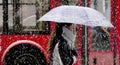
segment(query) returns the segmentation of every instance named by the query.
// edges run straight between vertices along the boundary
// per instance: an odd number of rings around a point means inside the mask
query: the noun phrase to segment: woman
[[[51,37],[52,35],[50,42],[49,43],[50,45],[49,46],[50,60],[49,64],[52,65],[73,65],[73,64],[75,61],[77,56],[77,52],[74,45],[75,39],[76,37],[75,32],[75,28],[74,30],[75,26],[76,25],[69,23],[59,23],[58,25],[57,23],[55,30],[52,34]]]

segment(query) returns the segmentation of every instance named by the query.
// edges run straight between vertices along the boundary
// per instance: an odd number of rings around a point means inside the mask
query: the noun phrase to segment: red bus
[[[78,39],[77,43],[78,53],[78,57],[77,61],[75,65],[119,65],[120,63],[120,43],[119,45],[120,40],[119,35],[120,37],[120,27],[119,18],[120,12],[119,14],[120,1],[118,0],[0,0],[0,65],[18,65],[16,64],[23,65],[29,65],[27,64],[34,65],[47,65],[47,63],[49,59],[49,53],[47,52],[48,42],[50,37],[50,33],[54,30],[55,23],[53,22],[39,22],[38,19],[47,12],[51,9],[58,6],[63,5],[75,5],[89,7],[93,8],[104,14],[108,20],[112,21],[111,22],[114,26],[114,28],[105,28],[109,31],[110,35],[111,36],[108,36],[98,27],[93,28],[81,25],[78,25],[78,35],[77,39]]]

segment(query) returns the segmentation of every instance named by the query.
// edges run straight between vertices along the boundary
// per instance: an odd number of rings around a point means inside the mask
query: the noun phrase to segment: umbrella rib
[[[88,22],[90,20],[85,9],[84,10],[86,14],[86,18],[87,16]]]

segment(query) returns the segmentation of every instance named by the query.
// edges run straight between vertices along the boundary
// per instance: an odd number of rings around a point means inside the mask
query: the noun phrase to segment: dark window
[[[92,50],[109,50],[110,48],[110,37],[99,27],[95,27],[91,29],[92,37],[92,47],[91,45]],[[107,19],[110,20],[110,0],[91,0],[91,7],[95,9],[104,14],[104,17],[105,15]],[[108,28],[105,29],[109,32],[110,29]]]
[[[64,5],[77,5],[78,4],[78,0],[59,0],[62,2],[59,4]]]
[[[92,46],[91,46],[93,50],[109,50],[110,48],[110,37],[99,27],[96,27],[92,28],[91,32],[92,30]],[[109,30],[108,28],[107,30]]]

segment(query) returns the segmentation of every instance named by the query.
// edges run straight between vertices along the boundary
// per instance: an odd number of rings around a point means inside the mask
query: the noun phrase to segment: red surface
[[[119,19],[120,13],[120,0],[116,0],[116,8],[115,13],[116,11],[116,16],[114,17],[116,17],[115,21],[116,21],[115,25],[116,27],[115,34],[116,32],[115,37],[116,35],[116,44],[117,42],[116,46],[117,56],[117,65],[120,65],[120,17]]]

